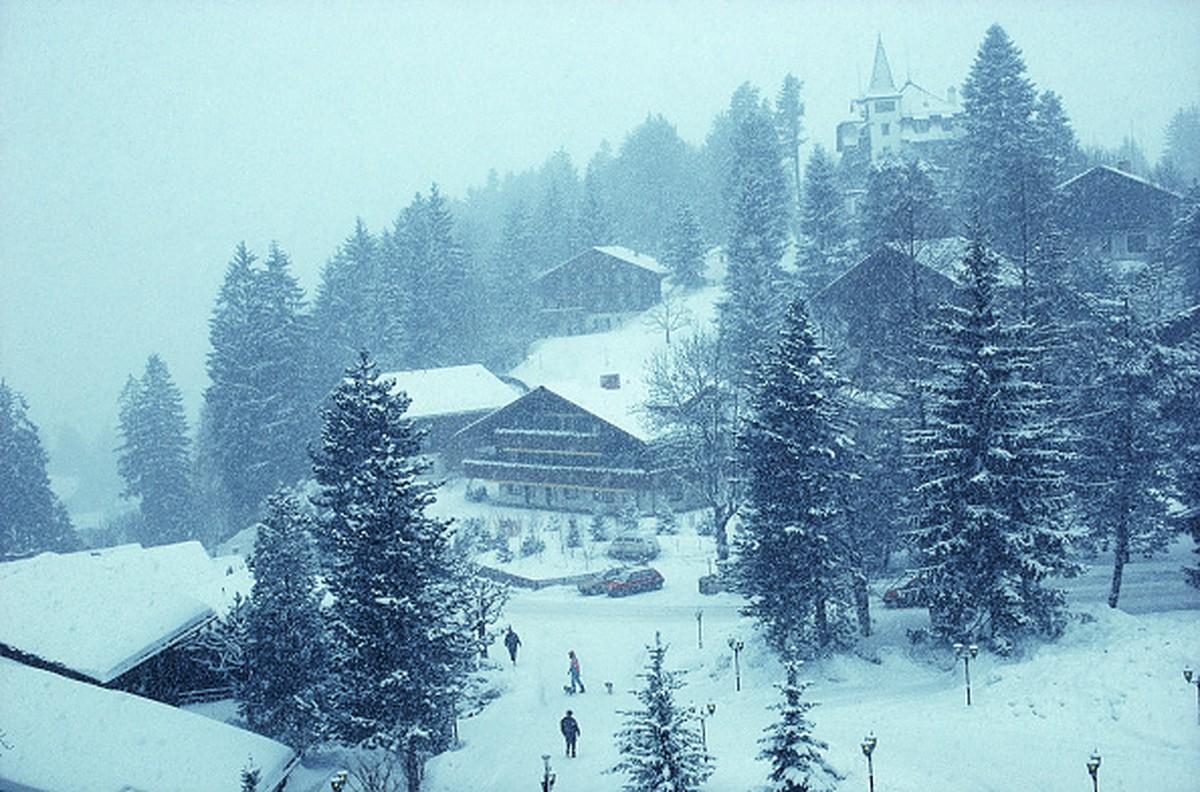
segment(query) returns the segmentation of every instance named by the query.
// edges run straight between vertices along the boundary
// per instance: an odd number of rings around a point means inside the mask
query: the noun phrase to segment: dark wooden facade
[[[1145,180],[1117,169],[1102,165],[1091,168],[1058,186],[1060,224],[1069,237],[1073,253],[1099,261],[1150,261],[1165,243],[1174,214],[1183,203],[1180,196]]]
[[[593,247],[541,275],[535,280],[534,287],[537,295],[541,330],[547,334],[575,334],[607,330],[624,315],[646,310],[661,301],[661,282],[666,272],[652,259],[618,247]]]
[[[585,512],[612,512],[632,503],[643,513],[652,513],[664,507],[680,508],[680,488],[671,472],[655,468],[646,439],[637,436],[542,386],[459,432],[454,441],[463,454],[462,471],[473,483],[485,485],[490,501],[508,505]]]

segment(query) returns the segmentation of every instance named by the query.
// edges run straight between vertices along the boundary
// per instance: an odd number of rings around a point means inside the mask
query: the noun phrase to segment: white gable
[[[597,251],[658,274],[666,274],[668,270],[653,257],[638,253],[626,247],[611,245],[613,246],[600,246],[594,247]]]
[[[0,700],[3,704],[3,729],[6,746],[0,749],[0,788],[25,790],[94,790],[98,792],[207,792],[240,789],[241,771],[249,759],[261,771],[259,789],[272,790],[286,777],[297,756],[291,748],[266,737],[154,701],[76,681],[0,658]]]
[[[137,544],[65,554],[46,553],[27,559],[0,564],[0,643],[106,683],[145,660],[183,634],[214,617],[214,590],[219,591],[223,576],[198,541],[144,549]]]
[[[391,381],[393,393],[404,391],[412,401],[406,415],[411,418],[423,418],[493,410],[508,404],[520,395],[513,387],[505,383],[479,364],[470,364],[443,368],[392,372],[381,374],[379,379]]]

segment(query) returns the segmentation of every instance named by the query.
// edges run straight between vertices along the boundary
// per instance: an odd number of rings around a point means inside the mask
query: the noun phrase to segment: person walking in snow
[[[569,658],[570,693],[575,693],[577,687],[580,694],[586,691],[581,679],[581,671],[580,664],[574,650],[570,650],[568,654]]]
[[[576,756],[576,744],[577,738],[581,732],[578,722],[574,719],[572,710],[567,710],[565,715],[560,722],[560,729],[565,739],[566,749],[566,756],[573,758]]]
[[[518,648],[521,644],[520,638],[510,625],[506,628],[508,629],[504,638],[504,642],[514,666],[516,664]]]

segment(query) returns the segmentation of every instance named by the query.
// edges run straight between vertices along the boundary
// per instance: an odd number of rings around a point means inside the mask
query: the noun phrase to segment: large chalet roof
[[[1097,165],[1061,183],[1056,189],[1066,200],[1062,219],[1068,227],[1085,228],[1103,228],[1111,230],[1143,228],[1148,225],[1169,222],[1171,212],[1182,200],[1182,196],[1140,177],[1106,165]]]
[[[1092,183],[1104,181],[1123,180],[1163,193],[1177,199],[1182,199],[1181,195],[1154,183],[1144,178],[1108,165],[1098,165],[1090,168],[1077,175],[1066,180],[1057,186],[1057,190],[1071,190]]]
[[[5,745],[0,748],[0,788],[11,790],[95,790],[99,792],[205,792],[240,789],[241,772],[249,760],[260,770],[259,789],[273,790],[284,780],[297,762],[297,753],[286,745],[226,723],[128,693],[105,689],[0,657],[0,697]]]
[[[501,423],[508,414],[527,402],[535,402],[548,397],[566,402],[585,412],[589,413],[619,432],[640,444],[650,442],[651,435],[642,424],[638,416],[631,391],[619,389],[609,390],[598,387],[591,389],[572,384],[555,384],[552,388],[544,385],[537,387],[503,407],[463,428],[455,436],[460,437],[487,430]]]
[[[147,549],[135,544],[66,554],[44,553],[31,558],[0,564],[0,644],[17,655],[102,683],[109,682],[179,640],[215,617],[224,577],[199,542],[192,541]]]
[[[639,268],[664,277],[669,271],[655,259],[650,256],[636,252],[626,247],[612,245],[608,246],[595,246],[543,272],[535,280],[540,280],[553,273],[576,264],[582,259],[590,258],[597,252],[607,257]]]
[[[518,395],[517,391],[478,363],[451,367],[390,372],[381,374],[380,379],[392,381],[392,393],[405,392],[412,401],[405,415],[411,418],[428,418],[494,410],[510,402]]]

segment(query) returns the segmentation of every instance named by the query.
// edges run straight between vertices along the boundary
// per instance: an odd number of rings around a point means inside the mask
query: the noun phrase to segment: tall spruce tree
[[[848,243],[849,224],[842,190],[838,182],[836,164],[821,145],[816,145],[813,150],[805,167],[799,219],[799,229],[802,235],[799,264],[806,291],[811,294],[821,289],[849,267],[852,252]]]
[[[700,227],[693,211],[687,204],[682,204],[667,229],[662,260],[671,272],[675,283],[685,288],[694,288],[703,284],[704,248]]]
[[[1190,192],[1181,211],[1173,222],[1166,251],[1168,263],[1182,283],[1184,302],[1187,307],[1200,305],[1200,186]]]
[[[642,690],[634,691],[642,708],[622,713],[626,719],[623,728],[615,736],[622,759],[612,770],[627,775],[624,792],[697,792],[714,770],[714,759],[702,745],[700,736],[692,725],[695,717],[691,709],[675,704],[675,692],[684,685],[675,673],[667,670],[664,663],[667,647],[657,642],[655,646],[648,647],[649,657],[645,673],[638,675],[646,682]]]
[[[135,379],[131,377],[122,393],[119,407],[120,431],[123,442],[119,451],[118,470],[125,482],[124,497],[138,497],[141,520],[137,522],[138,534],[132,537],[146,546],[170,543],[196,537],[196,527],[192,505],[190,444],[181,393],[171,377],[166,365],[156,353],[148,358],[142,378]]]
[[[972,242],[965,259],[957,304],[944,306],[944,315],[936,322],[929,348],[934,368],[927,428],[912,433],[920,513],[912,536],[920,555],[934,632],[947,639],[989,639],[996,652],[1008,652],[1017,638],[1030,633],[1057,634],[1063,625],[1064,593],[1046,585],[1049,578],[1076,572],[1077,566],[1067,558],[1068,534],[1060,520],[1065,501],[1065,439],[1054,418],[1044,385],[1036,378],[1043,349],[1032,344],[1025,326],[1003,322],[996,308],[998,262],[977,240]]]
[[[400,253],[371,235],[362,219],[357,218],[354,229],[339,246],[333,257],[323,267],[313,307],[312,320],[315,327],[315,362],[319,372],[316,378],[319,396],[335,385],[343,371],[360,349],[367,348],[395,356],[398,352],[390,342],[394,335],[402,337],[403,333],[388,333],[394,322],[401,321],[407,316],[406,286],[408,282]]]
[[[800,146],[804,142],[803,129],[804,104],[800,93],[804,83],[790,73],[785,76],[775,103],[775,121],[781,149],[785,162],[791,165],[793,196],[798,203],[801,197],[801,177]]]
[[[523,358],[528,345],[535,336],[533,293],[531,287],[532,278],[538,273],[531,270],[534,258],[535,242],[531,219],[523,204],[518,203],[507,215],[499,244],[494,254],[490,273],[487,299],[484,303],[487,319],[489,345],[493,350],[499,364],[507,367]]]
[[[733,138],[733,157],[728,190],[732,206],[733,225],[725,252],[728,260],[726,294],[718,306],[719,328],[730,357],[735,380],[748,385],[751,375],[750,357],[756,352],[762,353],[772,345],[780,327],[784,305],[780,294],[785,278],[781,264],[788,240],[789,195],[777,139],[771,117],[763,108],[747,115]]]
[[[37,428],[27,416],[27,406],[22,396],[0,378],[0,561],[44,551],[66,552],[78,548],[79,542],[66,510],[51,489],[46,469],[47,457],[40,440]]]
[[[401,753],[411,791],[419,789],[425,758],[447,744],[463,676],[473,652],[459,570],[449,544],[449,525],[424,513],[434,499],[434,486],[417,479],[425,467],[418,457],[421,437],[404,414],[410,401],[379,380],[373,363],[365,353],[333,393],[323,416],[322,444],[314,453],[314,475],[321,490],[315,502],[325,510],[321,523],[332,547],[326,582],[335,602],[331,608],[332,676],[336,734],[347,743],[383,746]]]
[[[779,713],[779,720],[768,727],[766,736],[758,741],[764,747],[758,758],[767,760],[771,767],[768,778],[772,792],[832,792],[843,777],[826,761],[824,755],[829,745],[813,736],[813,725],[807,713],[817,704],[805,699],[805,692],[811,683],[799,681],[799,661],[789,661],[785,664],[786,682],[776,686],[782,694],[783,701],[770,707]]]
[[[759,621],[772,645],[780,652],[792,647],[810,652],[827,651],[845,638],[845,625],[854,600],[855,571],[849,541],[850,528],[844,508],[852,478],[850,440],[838,391],[842,383],[830,353],[818,344],[815,330],[799,301],[789,308],[777,347],[760,357],[750,401],[751,415],[739,439],[747,493],[741,530],[737,538],[736,588],[749,600],[743,611]]]
[[[251,729],[299,748],[308,747],[320,736],[326,718],[324,685],[328,668],[328,646],[321,610],[321,593],[318,587],[319,573],[312,536],[315,526],[294,495],[283,489],[267,499],[267,515],[258,526],[254,552],[249,562],[255,580],[245,615],[246,642],[244,650],[245,675],[237,690],[241,713]]]

